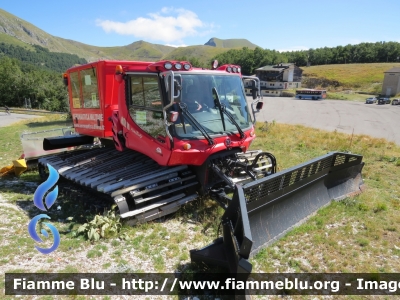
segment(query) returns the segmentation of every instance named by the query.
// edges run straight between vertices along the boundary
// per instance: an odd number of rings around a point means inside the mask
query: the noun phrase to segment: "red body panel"
[[[118,91],[119,85],[115,78],[115,69],[117,65],[127,66],[130,65],[135,65],[135,68],[139,70],[146,70],[149,63],[126,61],[99,61],[88,64],[71,68],[67,72],[69,79],[69,99],[72,117],[74,121],[75,130],[80,134],[104,138],[105,137],[112,137],[112,123],[108,121],[112,114],[112,110],[118,110]],[[99,104],[99,108],[74,108],[74,101],[72,92],[73,86],[71,83],[71,73],[86,70],[91,70],[91,68],[95,68],[97,77],[97,87]]]
[[[72,85],[69,77],[69,94],[70,106],[76,132],[83,134],[102,138],[109,137],[116,139],[117,132],[112,133],[112,129],[121,131],[125,141],[125,146],[130,149],[138,151],[148,156],[161,165],[167,166],[182,165],[202,165],[210,155],[228,149],[239,148],[246,152],[255,136],[253,127],[245,131],[245,138],[241,140],[238,134],[232,134],[228,136],[221,136],[214,139],[214,145],[209,145],[206,139],[188,140],[180,140],[174,137],[173,148],[168,137],[160,140],[151,136],[141,129],[132,119],[129,113],[125,97],[125,87],[124,80],[118,82],[115,77],[115,69],[117,65],[122,65],[124,72],[137,72],[158,73],[148,67],[155,64],[148,62],[118,61],[100,61],[89,64],[72,68],[67,71],[69,75],[74,72],[84,70],[88,70],[92,67],[97,70],[97,75],[98,95],[100,102],[100,108],[74,108],[74,100],[72,96]],[[122,149],[120,140],[115,143],[118,150]],[[190,150],[184,150],[184,144],[190,143]],[[119,124],[115,124],[116,120],[117,115]],[[187,72],[194,72],[194,68]]]
[[[246,138],[241,141],[238,135],[230,135],[229,137],[225,136],[214,139],[215,145],[208,145],[207,140],[203,139],[204,140],[185,141],[174,139],[174,150],[171,155],[168,165],[172,166],[175,165],[187,164],[190,165],[202,165],[210,155],[222,151],[233,148],[241,148],[243,152],[246,152],[255,137],[256,136],[250,137],[250,130],[245,132]],[[187,143],[191,145],[191,150],[184,150],[183,145]],[[230,139],[229,149],[225,143],[225,142],[228,139]]]

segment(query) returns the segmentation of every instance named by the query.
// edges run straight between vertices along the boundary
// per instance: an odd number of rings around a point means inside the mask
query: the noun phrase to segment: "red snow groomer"
[[[131,223],[144,222],[175,212],[180,206],[206,193],[226,210],[221,220],[223,236],[205,248],[191,251],[191,260],[228,267],[231,272],[251,272],[251,266],[247,259],[262,247],[280,237],[289,229],[332,200],[359,192],[362,184],[361,172],[363,165],[361,155],[333,152],[281,172],[276,173],[276,161],[272,153],[248,150],[255,137],[254,125],[256,112],[262,108],[259,96],[259,78],[242,76],[240,67],[235,65],[214,66],[209,70],[194,68],[189,62],[167,61],[152,62],[132,61],[99,61],[69,69],[64,76],[64,81],[68,88],[71,112],[76,134],[67,136],[43,139],[44,151],[93,143],[96,137],[103,146],[84,151],[75,151],[39,158],[39,170],[45,177],[47,163],[55,168],[60,175],[81,185],[110,196],[117,205],[121,216]],[[248,99],[244,91],[242,79],[253,80],[253,99]]]

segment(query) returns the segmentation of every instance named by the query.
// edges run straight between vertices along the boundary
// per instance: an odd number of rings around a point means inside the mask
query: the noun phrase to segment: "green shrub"
[[[107,210],[101,215],[96,215],[93,220],[80,226],[77,231],[78,234],[83,234],[91,241],[97,241],[101,238],[106,238],[117,237],[121,229],[122,225],[120,221],[120,216],[116,214],[112,207],[112,209],[108,211]]]

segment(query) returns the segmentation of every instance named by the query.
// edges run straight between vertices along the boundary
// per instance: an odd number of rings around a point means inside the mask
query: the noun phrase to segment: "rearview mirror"
[[[252,96],[253,100],[257,99],[257,90],[258,89],[254,88],[252,90]]]
[[[257,91],[258,89],[256,85],[256,81],[254,80],[252,80],[252,91],[251,89],[253,100],[257,99]]]
[[[175,78],[174,83],[174,98],[179,98],[180,96],[180,92],[181,94],[182,87],[179,82],[179,80],[178,82]]]
[[[169,122],[173,123],[177,121],[179,114],[179,113],[175,111],[171,111],[169,114]]]
[[[179,81],[175,79],[174,82],[174,88],[175,86],[176,90],[181,91],[182,90],[182,86],[180,85]]]

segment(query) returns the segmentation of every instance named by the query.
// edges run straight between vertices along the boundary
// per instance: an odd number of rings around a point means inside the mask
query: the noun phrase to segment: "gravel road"
[[[266,121],[270,122],[274,120],[279,123],[296,124],[317,128],[324,130],[341,132],[351,134],[354,129],[354,134],[365,134],[373,137],[382,138],[392,141],[400,145],[400,106],[387,105],[367,104],[360,102],[356,102],[336,100],[323,100],[321,101],[303,100],[281,97],[264,97],[263,101],[264,105],[262,110],[256,114],[257,121]]]
[[[23,120],[35,118],[39,118],[41,116],[34,115],[18,114],[12,113],[9,115],[7,114],[3,111],[1,111],[0,114],[0,127],[4,127],[12,124],[13,123]]]
[[[304,100],[299,100],[291,98],[279,97],[263,97],[264,106],[262,110],[256,114],[257,121],[266,121],[270,122],[274,120],[280,123],[295,124],[299,124],[324,130],[341,132],[352,134],[354,129],[354,134],[364,134],[379,138],[384,138],[400,145],[400,106],[387,105],[367,104],[360,102],[356,102],[336,100],[324,100],[320,101]],[[4,112],[0,112],[0,128],[22,120],[39,117],[35,115],[14,114],[8,115]],[[249,103],[252,99],[248,97]]]

